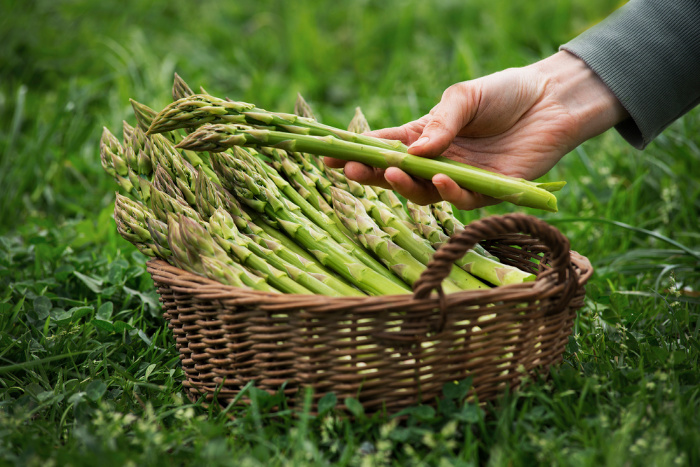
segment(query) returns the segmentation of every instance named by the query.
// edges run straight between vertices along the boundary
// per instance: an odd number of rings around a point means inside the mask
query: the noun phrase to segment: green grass
[[[449,84],[539,59],[615,8],[608,0],[547,0],[539,2],[485,1],[357,1],[330,8],[314,1],[190,2],[34,1],[0,0],[0,211],[0,465],[273,465],[277,464],[406,465],[529,465],[533,463],[579,465],[697,465],[700,461],[700,368],[700,221],[700,113],[697,109],[670,127],[645,152],[635,151],[611,131],[567,155],[548,177],[569,181],[559,197],[560,213],[538,215],[560,228],[596,269],[563,362],[546,381],[536,381],[483,409],[459,401],[464,387],[448,388],[439,408],[415,407],[401,423],[390,417],[364,415],[358,405],[354,421],[339,416],[329,395],[326,414],[313,418],[302,408],[290,411],[282,398],[249,388],[251,408],[206,409],[183,398],[181,369],[172,336],[160,315],[153,284],[145,270],[145,258],[117,235],[111,214],[116,186],[99,166],[98,142],[102,126],[119,131],[122,118],[134,123],[128,103],[129,96],[157,108],[166,105],[174,70],[194,86],[277,110],[291,110],[297,91],[305,95],[324,122],[344,127],[360,104],[374,128],[400,124],[428,112]],[[510,205],[463,213],[465,220],[514,210]]]

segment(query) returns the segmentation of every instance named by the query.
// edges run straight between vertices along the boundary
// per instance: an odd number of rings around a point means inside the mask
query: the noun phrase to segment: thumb
[[[427,118],[427,122],[424,127],[421,135],[409,148],[409,153],[424,156],[437,156],[443,153],[450,145],[458,133],[470,122],[477,110],[479,101],[477,87],[472,85],[468,82],[463,82],[449,87],[443,94],[441,101],[431,111]]]

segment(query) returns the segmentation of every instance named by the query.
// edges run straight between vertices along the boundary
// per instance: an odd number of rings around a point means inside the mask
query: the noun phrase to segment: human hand
[[[381,138],[400,140],[409,146],[408,153],[426,157],[444,156],[457,161],[519,178],[534,179],[548,172],[562,157],[584,141],[603,132],[626,118],[626,112],[617,99],[599,78],[577,57],[563,51],[525,68],[512,68],[474,80],[455,84],[445,91],[440,102],[425,116],[399,127],[380,130],[368,133]],[[450,202],[460,209],[468,210],[497,203],[496,199],[463,189],[447,176],[442,174],[435,175],[431,181],[413,178],[398,168],[378,169],[359,163],[326,158],[326,164],[335,168],[345,167],[345,176],[358,182],[392,189],[417,204],[428,204],[443,200]]]

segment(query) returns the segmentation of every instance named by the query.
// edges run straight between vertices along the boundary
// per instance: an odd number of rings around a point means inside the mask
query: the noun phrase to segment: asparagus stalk
[[[285,113],[272,112],[258,108],[249,103],[224,100],[210,95],[199,94],[186,97],[170,104],[157,115],[149,129],[149,133],[158,133],[181,128],[196,127],[206,123],[230,123],[272,126],[282,129],[293,127],[302,128],[310,134],[318,136],[330,136],[344,140],[391,150],[404,150],[405,146],[401,142],[388,140],[361,135],[322,124],[313,119]]]
[[[156,170],[153,182],[153,186],[157,189],[169,195],[182,203],[188,203],[182,192],[170,175],[163,167],[159,165]]]
[[[346,235],[351,235],[337,217],[335,212],[326,199],[317,188],[316,183],[305,174],[297,163],[293,161],[285,151],[273,148],[261,148],[263,154],[268,155],[272,160],[273,167],[279,172],[284,173],[289,182],[302,197],[315,208],[333,220]]]
[[[325,232],[300,214],[300,208],[284,198],[274,185],[259,178],[254,179],[255,171],[239,160],[221,160],[223,154],[216,154],[213,160],[215,169],[226,188],[235,192],[239,200],[256,210],[278,220],[279,224],[290,236],[303,245],[323,264],[329,267],[362,290],[372,295],[384,295],[410,293],[406,286],[400,286],[358,261],[342,246],[336,242]]]
[[[293,271],[294,276],[287,271],[291,271],[292,267],[286,267],[286,271],[277,268],[269,261],[274,261],[277,265],[281,264],[272,252],[264,252],[259,247],[252,251],[248,246],[258,246],[251,242],[245,242],[242,236],[233,234],[233,228],[224,232],[214,216],[213,223],[209,223],[208,227],[211,231],[211,235],[198,224],[191,220],[185,218],[186,226],[192,229],[197,229],[200,236],[202,231],[207,232],[208,237],[202,239],[202,243],[208,244],[210,239],[215,242],[225,251],[236,258],[240,264],[245,265],[261,274],[271,285],[284,293],[303,294],[309,294],[314,293],[302,284],[306,278],[301,278],[301,271],[297,270]],[[229,238],[222,237],[227,234]]]
[[[378,168],[398,167],[410,174],[423,178],[430,179],[439,172],[449,176],[461,186],[513,204],[532,207],[550,211],[556,211],[556,197],[549,192],[526,180],[510,177],[465,165],[450,165],[434,160],[395,151],[357,144],[331,137],[323,137],[281,132],[272,130],[258,129],[240,125],[205,125],[189,135],[177,147],[196,150],[223,151],[232,146],[272,146],[291,151],[307,152],[347,160],[356,160]]]
[[[169,243],[175,259],[183,269],[196,272],[202,275],[206,275],[207,271],[202,261],[202,257],[212,258],[224,264],[233,271],[240,271],[224,249],[218,245],[204,227],[194,220],[182,214],[178,216],[170,215],[168,223],[169,232],[168,237]],[[257,278],[252,275],[243,274],[239,276],[243,283],[258,290],[273,292],[277,291],[274,286],[280,286],[280,291],[288,293],[309,293],[307,289],[301,287],[280,271],[276,271],[263,262],[255,264],[254,270],[259,272],[262,277]],[[267,279],[268,283],[263,279]]]
[[[117,193],[115,204],[115,218],[118,230],[123,237],[133,243],[140,251],[148,256],[171,260],[172,253],[169,248],[168,241],[168,225],[153,218],[154,214],[145,206]],[[204,271],[208,277],[228,285],[247,286],[240,279],[241,274],[250,274],[228,259],[224,261],[200,255]],[[259,277],[249,278],[248,283],[253,284],[264,280]],[[265,285],[263,289],[270,290]],[[209,262],[213,263],[207,266]]]
[[[145,132],[147,131],[157,113],[149,107],[130,98],[131,104],[138,124],[138,128]],[[211,168],[211,163],[206,154],[198,154],[192,151],[183,150],[182,153],[183,157],[194,167],[202,167],[208,177],[218,182],[216,176]],[[164,133],[164,137],[172,143],[176,144],[183,140],[183,136],[174,130],[173,132]]]
[[[197,177],[197,182],[195,193],[197,209],[204,219],[209,219],[217,209],[222,208],[231,215],[238,229],[249,235],[259,244],[268,248],[279,245],[287,261],[295,261],[290,258],[299,258],[298,261],[311,262],[314,266],[314,272],[328,274],[328,271],[321,267],[320,263],[290,239],[276,229],[268,227],[260,217],[256,222],[241,206],[235,198],[226,190],[209,179],[200,172]],[[264,245],[268,240],[271,245]]]
[[[168,239],[168,231],[167,224],[154,218],[148,218],[146,223],[153,242],[153,251],[160,257],[164,259],[169,259],[172,254],[169,248]]]
[[[172,197],[167,193],[159,189],[153,184],[149,183],[151,197],[150,199],[151,209],[157,219],[167,223],[169,215],[176,214],[183,214],[187,217],[195,220],[200,223],[204,222],[199,213],[182,200]]]
[[[134,131],[134,127],[133,127],[125,121],[122,122],[123,134],[123,140],[126,144],[126,142],[131,140]]]
[[[366,208],[375,209],[371,202],[365,199],[359,199],[337,188],[333,188],[333,202],[338,215],[356,235],[369,243],[372,247],[374,252],[383,259],[388,266],[399,265],[401,274],[421,274],[436,251],[428,243],[417,237],[407,228],[400,229],[402,222],[393,215],[390,210],[384,208],[382,213],[386,216],[381,222],[375,221]],[[460,268],[453,267],[447,280],[443,285],[444,290],[449,293],[458,290],[484,289],[489,287]],[[412,284],[419,276],[402,276]],[[400,228],[394,229],[388,227],[389,223]]]
[[[393,191],[378,187],[369,187],[358,183],[352,180],[346,179],[343,173],[337,177],[342,176],[351,193],[358,197],[363,197],[375,202],[380,202],[392,210],[399,219],[406,221],[410,221],[403,204]],[[370,131],[370,127],[361,109],[357,106],[354,116],[349,125],[349,131],[360,132],[365,132]],[[326,171],[333,170],[327,168]]]
[[[354,232],[357,238],[361,240],[363,244],[381,258],[384,263],[407,282],[412,284],[416,282],[426,267],[419,262],[405,250],[393,242],[387,234],[376,227],[365,213],[361,212],[360,206],[355,198],[340,196],[336,192],[333,201],[338,216],[350,231]],[[458,286],[450,281],[446,281],[444,285],[445,291],[450,293],[462,290]]]
[[[148,179],[153,175],[153,166],[151,160],[145,152],[146,148],[146,142],[147,138],[143,130],[138,127],[136,127],[131,130],[130,138],[126,140],[126,133],[125,136],[124,144],[132,150],[136,156],[136,167],[134,170],[140,175]]]
[[[330,296],[345,296],[342,292],[329,285],[329,277],[322,273],[315,273],[305,267],[312,262],[305,263],[298,260],[296,264],[289,263],[279,253],[284,250],[280,248],[274,250],[262,247],[250,238],[238,232],[232,217],[222,209],[218,209],[210,219],[209,224],[211,232],[215,239],[224,249],[237,255],[242,256],[247,260],[250,252],[261,258],[271,266],[287,273],[293,280],[313,293]],[[358,296],[365,295],[355,289],[350,288],[352,295]]]
[[[151,138],[146,141],[146,149],[144,153],[151,157],[152,165],[158,167],[156,174],[160,168],[170,176],[171,181],[181,193],[184,200],[191,206],[196,206],[196,201],[194,193],[197,181],[197,177],[195,169],[188,163],[184,159],[182,155],[164,138],[156,136],[156,138]]]
[[[371,130],[368,122],[360,107],[356,107],[354,115],[350,122],[348,126],[348,130],[349,132],[361,134],[362,133],[368,132]]]
[[[211,279],[226,285],[237,287],[249,287],[258,290],[273,292],[277,292],[261,277],[253,274],[242,266],[234,262],[225,262],[212,257],[200,256],[202,267],[206,276]]]
[[[271,112],[257,108],[252,104],[220,99],[207,94],[188,96],[171,104],[158,114],[148,132],[156,133],[177,128],[196,127],[206,123],[228,123],[273,126],[280,130],[316,136],[329,136],[345,141],[407,154],[407,147],[399,141],[387,140],[359,134],[322,124],[312,119],[291,114]],[[564,182],[537,183],[521,179],[515,179],[524,184],[550,192],[559,190],[564,186]],[[441,156],[431,160],[442,164],[465,168],[465,165]],[[492,177],[500,175],[481,169],[472,168],[480,173],[491,174]],[[420,173],[413,173],[422,178],[429,178]],[[502,176],[507,180],[513,177]],[[414,165],[411,161],[405,165]],[[331,157],[343,158],[336,155]],[[374,165],[381,168],[387,167]]]
[[[136,118],[137,124],[140,129],[145,132],[147,131],[157,114],[152,108],[133,99],[130,99],[133,111]]]
[[[430,206],[431,211],[442,227],[447,235],[451,237],[463,230],[464,230],[464,225],[455,215],[451,204],[445,200],[431,205]],[[480,244],[476,244],[474,250],[476,253],[495,261],[499,261],[499,259],[483,248]]]
[[[405,285],[380,263],[363,249],[361,245],[355,243],[344,233],[340,230],[335,222],[322,212],[316,209],[273,169],[254,157],[243,148],[237,148],[236,156],[250,168],[255,170],[256,175],[262,180],[268,179],[294,204],[299,207],[304,216],[320,228],[326,231],[337,243],[346,247],[349,252],[363,263],[401,286]]]
[[[410,201],[408,201],[406,206],[412,221],[424,238],[428,239],[436,248],[449,241],[449,237],[444,232],[433,215],[429,206],[419,205]]]
[[[535,280],[536,276],[478,254],[474,250],[470,250],[462,257],[454,262],[468,272],[497,286],[531,281]],[[449,240],[439,227],[428,207],[416,205],[410,201],[407,206],[409,211],[426,238],[437,248]]]
[[[136,197],[140,197],[140,189],[137,176],[130,167],[126,159],[124,148],[114,135],[107,129],[107,128],[103,128],[103,131],[100,142],[100,156],[101,164],[104,170],[115,179],[115,180],[126,192],[131,194]],[[135,180],[138,185],[133,185]]]
[[[139,203],[133,201],[126,197],[116,193],[114,216],[118,232],[128,241],[135,245],[139,251],[148,256],[166,258],[170,255],[170,251],[160,249],[154,242],[148,229],[147,221],[153,218],[153,214],[149,212],[146,208]]]

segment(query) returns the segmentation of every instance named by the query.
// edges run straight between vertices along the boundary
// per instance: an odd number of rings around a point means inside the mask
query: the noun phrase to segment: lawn
[[[535,3],[500,0],[361,0],[334,5],[308,0],[123,2],[76,0],[0,0],[0,279],[0,465],[436,465],[700,465],[700,185],[700,108],[677,121],[643,151],[633,149],[613,131],[603,134],[569,153],[546,178],[569,182],[559,195],[559,213],[546,213],[503,205],[460,213],[465,221],[513,211],[535,214],[559,228],[596,269],[563,360],[548,379],[532,381],[520,390],[482,407],[447,398],[435,408],[415,407],[400,421],[389,416],[367,415],[356,405],[352,421],[328,405],[325,414],[312,417],[304,407],[287,411],[283,398],[250,388],[251,407],[206,408],[185,398],[179,359],[145,266],[146,258],[117,234],[112,214],[117,185],[100,167],[98,144],[103,125],[117,133],[123,119],[134,124],[129,97],[158,109],[168,104],[174,72],[215,94],[291,112],[298,91],[304,95],[324,123],[345,127],[359,104],[374,128],[398,125],[427,113],[449,84],[536,61],[613,11],[619,2],[599,0],[543,0]]]

